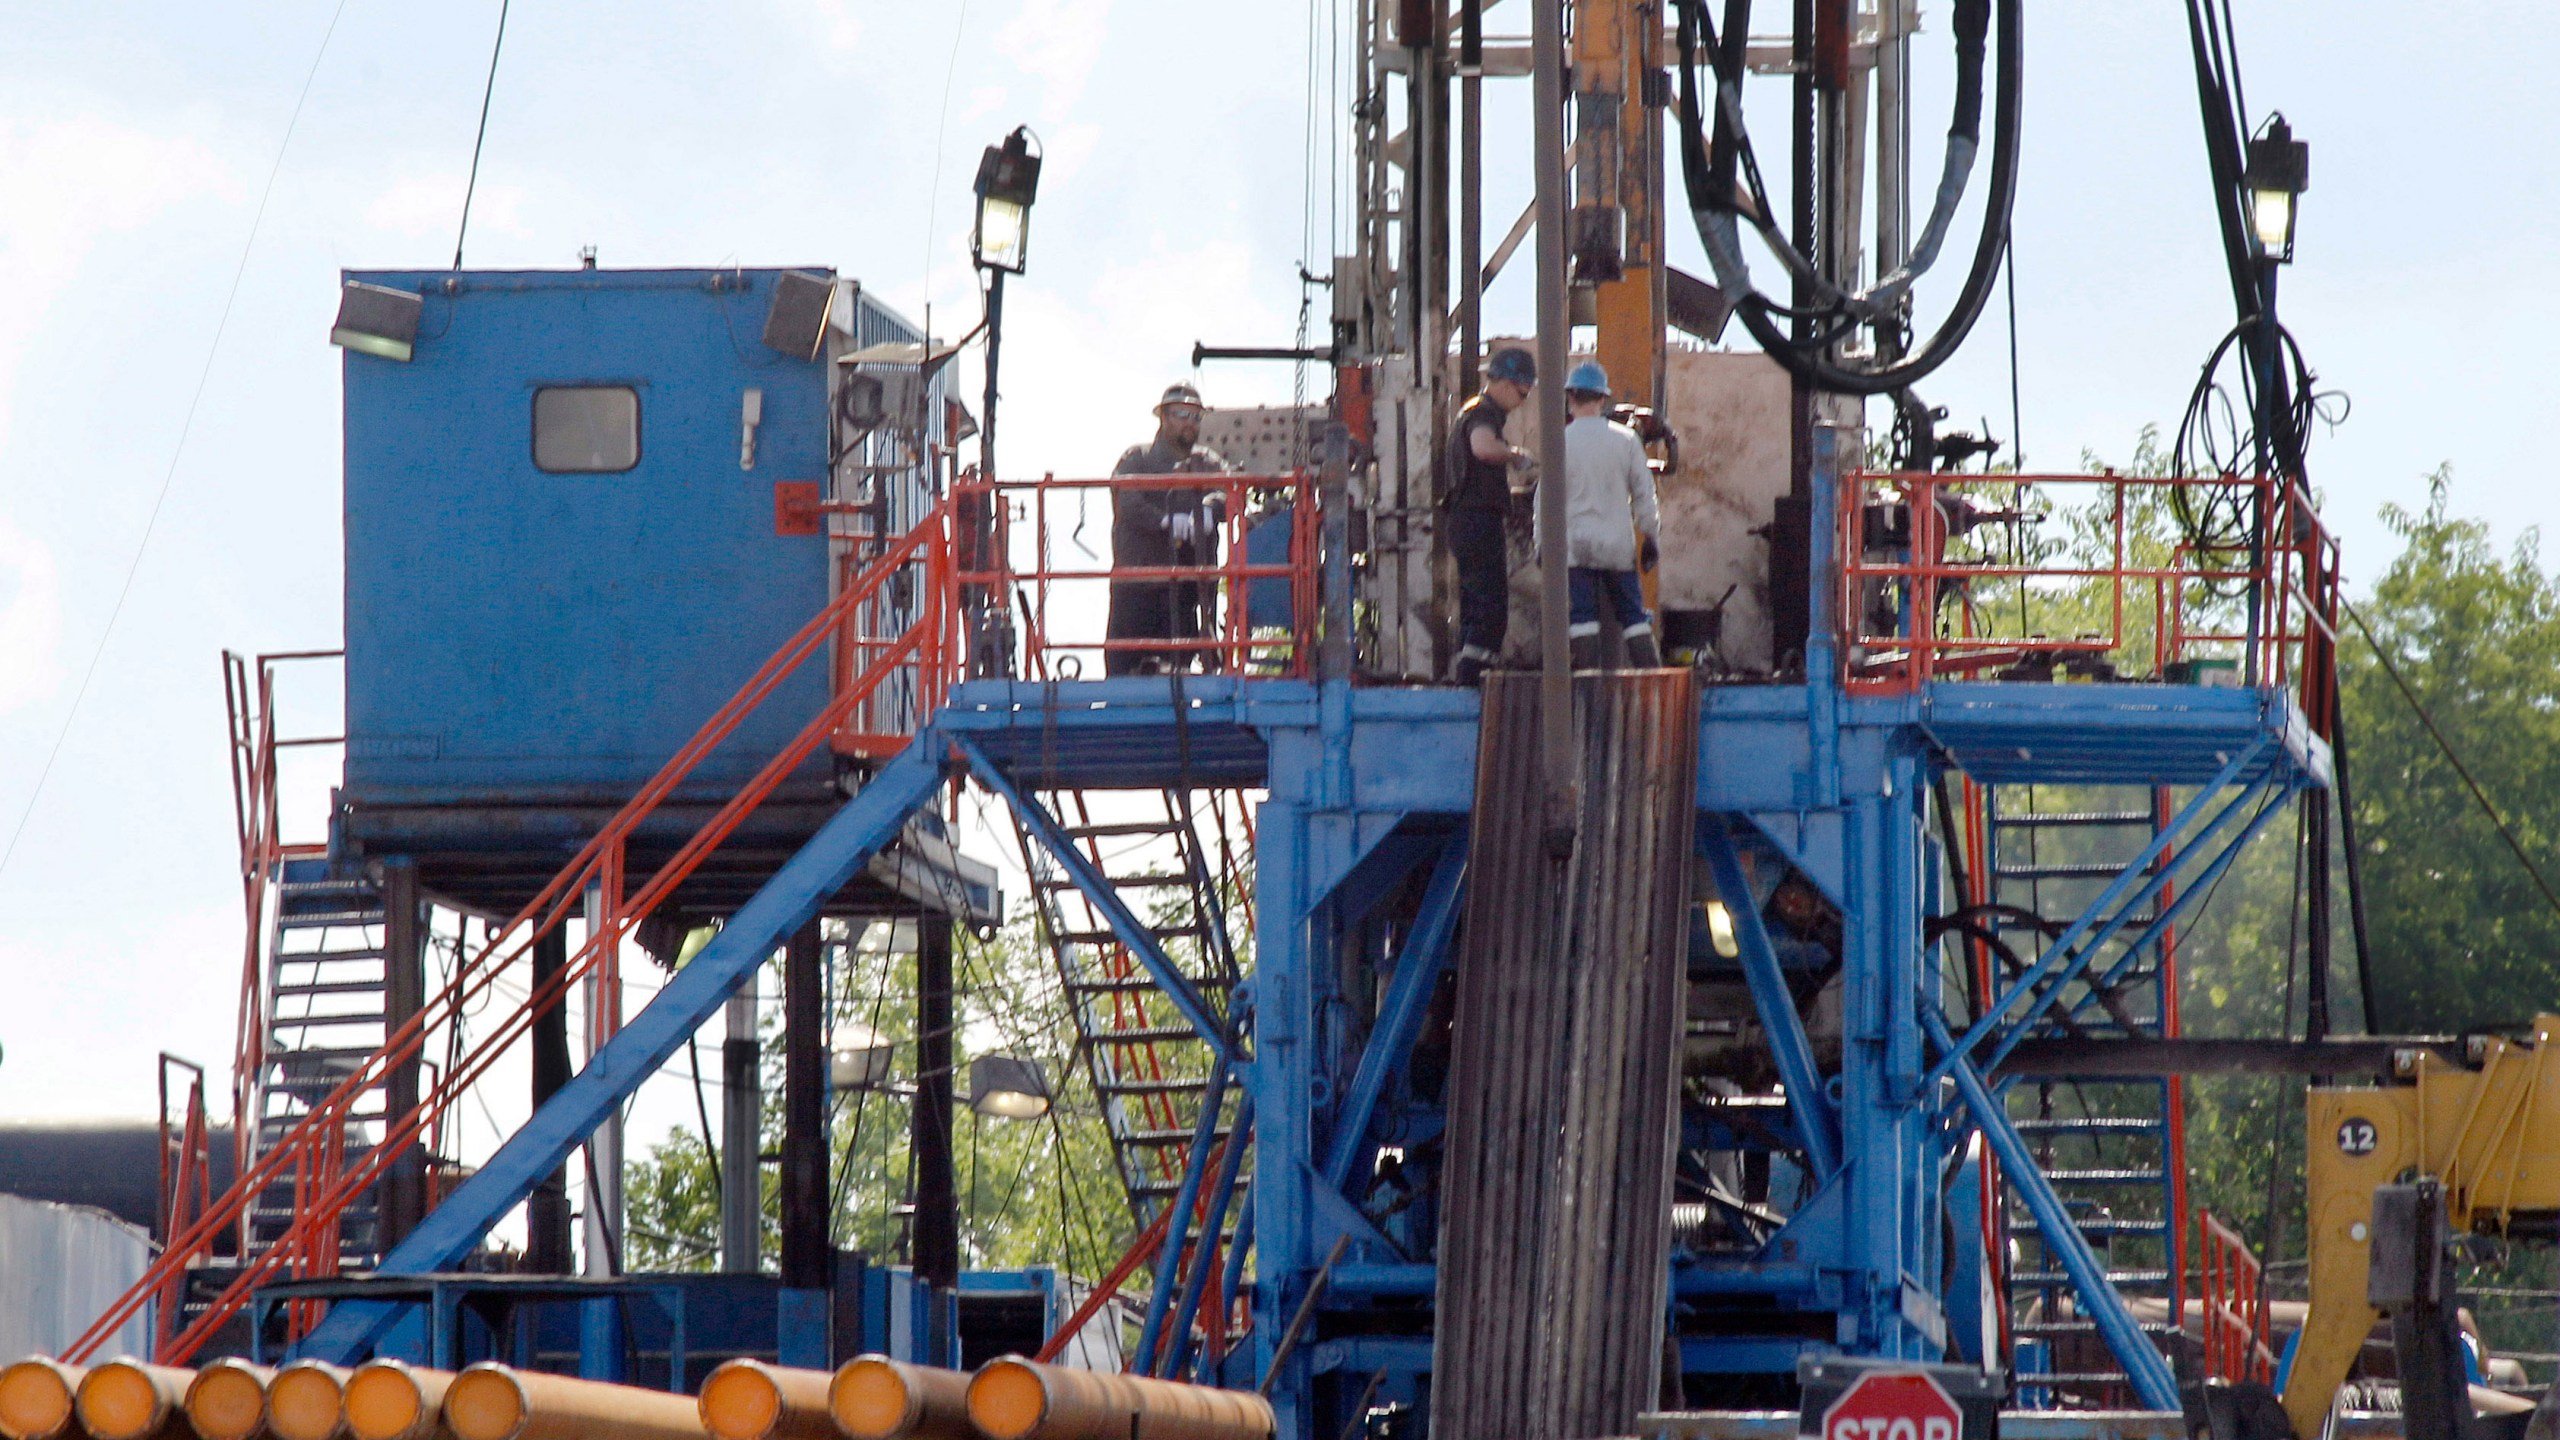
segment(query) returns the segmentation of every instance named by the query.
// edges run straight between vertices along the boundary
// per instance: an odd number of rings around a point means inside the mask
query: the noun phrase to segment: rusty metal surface
[[[1441,1440],[1524,1440],[1626,1433],[1657,1395],[1667,1268],[1679,1029],[1694,810],[1698,697],[1685,670],[1577,676],[1573,707],[1581,781],[1580,823],[1568,854],[1549,849],[1536,675],[1495,675],[1487,679],[1459,976],[1435,1328],[1433,1432]]]

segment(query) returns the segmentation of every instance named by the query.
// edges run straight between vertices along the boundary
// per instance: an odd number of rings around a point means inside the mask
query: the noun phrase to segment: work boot
[[[1569,636],[1570,668],[1576,671],[1595,670],[1601,667],[1600,635],[1593,634]]]
[[[1649,630],[1629,632],[1624,638],[1628,667],[1632,669],[1647,669],[1660,668],[1663,662],[1654,637]]]
[[[1478,688],[1487,667],[1487,661],[1482,657],[1462,652],[1454,662],[1451,677],[1453,684],[1467,688]]]

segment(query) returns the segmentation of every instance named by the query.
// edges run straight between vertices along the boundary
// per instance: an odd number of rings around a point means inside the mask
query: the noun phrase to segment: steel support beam
[[[2140,1077],[2203,1074],[2278,1074],[2308,1076],[2365,1076],[2395,1078],[2402,1074],[2401,1056],[2429,1051],[2451,1064],[2466,1064],[2466,1044],[2460,1037],[2432,1036],[2329,1038],[2313,1041],[2287,1039],[2167,1038],[2099,1039],[2055,1036],[2021,1041],[1988,1078],[1996,1082],[2047,1077]]]
[[[1827,1095],[1802,1021],[1732,844],[1725,819],[1709,813],[1698,821],[1698,846],[1709,862],[1720,899],[1729,913],[1745,974],[1792,1111],[1818,1178],[1829,1178],[1841,1165],[1839,1118]]]
[[[2182,1408],[2178,1386],[2167,1360],[2145,1335],[2040,1168],[2000,1100],[1994,1097],[1968,1059],[1958,1052],[1936,1007],[1924,1005],[1920,1015],[1932,1041],[1945,1055],[1945,1064],[1976,1124],[2000,1159],[2004,1181],[2017,1190],[2034,1216],[2050,1250],[2062,1261],[2084,1308],[2121,1365],[2143,1409],[2174,1412]]]
[[[2028,1003],[2011,1038],[2022,1035],[2058,997],[2059,988],[2088,963],[2093,948],[2129,918],[2130,907],[2118,908],[2137,883],[2222,790],[2227,789],[2268,744],[2263,736],[2226,760],[2220,772],[2163,826],[2119,875],[2012,986],[1987,1007],[1923,1080],[1931,1088],[1948,1077],[2023,999]],[[2103,934],[2090,938],[2099,916],[2113,909],[2116,913]],[[2166,875],[2152,877],[2154,889]]]
[[[721,1007],[736,986],[898,834],[910,816],[944,783],[944,739],[928,729],[890,761],[737,911],[711,943],[672,976],[645,1007],[400,1245],[382,1259],[377,1274],[421,1274],[455,1268],[497,1221],[516,1206]],[[299,1349],[302,1355],[343,1364],[353,1361],[394,1315],[388,1303],[340,1303]]]
[[[1105,918],[1113,933],[1145,967],[1157,985],[1223,1065],[1234,1059],[1223,1020],[1213,1013],[1188,977],[1175,965],[1151,930],[1129,907],[1106,876],[1095,867],[1052,815],[1007,775],[970,738],[956,737],[951,743],[977,779],[1005,799],[1068,877]]]
[[[1386,1085],[1405,1063],[1439,975],[1443,972],[1460,909],[1468,839],[1463,834],[1450,837],[1432,874],[1349,1091],[1340,1110],[1323,1174],[1327,1183],[1341,1190],[1367,1149],[1367,1133]]]
[[[1222,1054],[1213,1064],[1203,1091],[1200,1113],[1163,1242],[1156,1253],[1155,1274],[1133,1368],[1142,1373],[1155,1373],[1154,1360],[1174,1294],[1176,1277],[1189,1230],[1189,1220],[1216,1149],[1216,1132],[1229,1078],[1229,1066]]]

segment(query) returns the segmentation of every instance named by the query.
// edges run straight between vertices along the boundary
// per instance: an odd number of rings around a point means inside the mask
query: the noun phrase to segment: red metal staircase
[[[247,1305],[253,1289],[279,1279],[334,1275],[340,1262],[339,1230],[354,1205],[548,1011],[592,974],[611,982],[621,943],[823,744],[862,753],[896,737],[867,733],[868,701],[895,680],[924,702],[937,700],[957,671],[961,653],[953,586],[952,505],[948,498],[851,576],[829,604],[784,643],[538,894],[461,961],[450,984],[323,1093],[313,1094],[303,1115],[244,1165],[230,1189],[169,1236],[160,1258],[63,1353],[66,1360],[84,1361],[151,1301],[178,1293],[188,1270],[225,1230],[244,1235],[252,1212],[281,1185],[295,1195],[291,1219],[260,1239],[225,1286],[156,1347],[160,1363],[183,1363]],[[624,866],[636,830],[798,667],[831,650],[860,660],[838,683],[828,703],[672,856],[635,888]],[[413,1111],[381,1117],[379,1140],[355,1152],[345,1142],[359,1106],[397,1068],[419,1057],[427,1036],[487,1002],[494,987],[523,963],[537,940],[585,913],[591,889],[604,898],[590,935],[564,968],[548,976],[427,1085]],[[283,856],[274,841],[273,734],[262,693],[258,721],[246,737],[256,761],[243,775],[243,854]],[[913,584],[919,568],[922,581],[910,622],[890,636],[869,634],[864,624],[892,583]],[[269,876],[253,865],[243,874],[253,925],[245,1004],[256,1005],[261,959],[256,938]],[[243,1035],[265,1035],[264,1017],[243,1015]],[[294,1324],[298,1335],[318,1318],[305,1313]]]

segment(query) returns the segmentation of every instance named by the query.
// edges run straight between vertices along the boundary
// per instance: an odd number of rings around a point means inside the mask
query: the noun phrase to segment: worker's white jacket
[[[1573,419],[1565,431],[1566,532],[1569,567],[1632,571],[1638,568],[1636,532],[1658,538],[1660,525],[1655,490],[1641,440],[1633,429],[1597,415]]]

